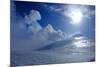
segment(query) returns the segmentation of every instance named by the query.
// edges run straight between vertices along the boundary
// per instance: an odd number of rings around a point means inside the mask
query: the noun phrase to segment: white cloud
[[[48,40],[56,41],[59,40],[64,39],[65,35],[65,33],[60,30],[57,30],[57,31],[53,29],[52,25],[48,24],[44,29],[44,31],[43,29],[44,33],[48,35]]]
[[[16,37],[15,33],[13,38],[12,36],[13,41],[12,42],[14,46],[13,47],[14,50],[22,50],[31,51],[31,50],[39,48],[49,44],[56,41],[61,40],[65,38],[65,33],[60,30],[57,30],[57,31],[53,28],[51,24],[49,24],[45,27],[44,28],[39,24],[37,20],[40,20],[41,19],[41,15],[40,15],[39,11],[35,10],[31,10],[29,14],[27,15],[25,15],[25,17],[21,19],[21,21],[18,19],[20,21],[18,25],[17,23],[13,24],[14,28],[12,29],[19,32],[14,32],[18,35]]]
[[[27,14],[25,17],[25,22],[28,29],[34,33],[35,33],[42,29],[41,25],[38,23],[38,19],[39,21],[41,19],[41,15],[40,15],[39,11],[35,10],[31,10],[28,16]]]
[[[52,26],[53,25],[48,24],[48,25],[39,31],[35,36],[39,36],[40,38],[44,38],[40,40],[46,40],[43,42],[49,42],[47,41],[53,42],[59,40],[64,39],[65,35],[65,33],[60,30],[56,31]]]
[[[30,50],[38,49],[45,46],[50,45],[48,44],[52,43],[56,41],[63,40],[65,37],[65,33],[59,30],[59,31],[54,30],[52,26],[53,25],[48,24],[47,26],[43,28],[35,34],[30,36],[27,38],[21,39],[17,39],[19,40],[14,39],[15,41],[14,42],[14,46],[15,48],[14,49],[21,50],[32,51]]]
[[[30,14],[25,16],[25,21],[26,21],[26,24],[31,25],[29,26],[29,30],[31,30],[33,33],[36,32],[36,34],[34,35],[33,38],[35,40],[35,42],[38,42],[38,44],[41,44],[41,41],[43,44],[45,43],[45,44],[51,42],[59,40],[64,39],[65,36],[65,33],[62,32],[61,30],[56,31],[52,26],[52,25],[48,24],[46,27],[42,28],[41,25],[36,21],[41,19],[41,15],[40,15],[39,11],[33,10],[30,11]],[[37,37],[39,37],[38,39]],[[36,40],[38,40],[36,41]],[[44,42],[44,43],[43,42]]]
[[[26,15],[25,18],[31,20],[29,21],[34,21],[41,20],[41,16],[39,11],[35,10],[31,10],[29,14],[30,15]]]

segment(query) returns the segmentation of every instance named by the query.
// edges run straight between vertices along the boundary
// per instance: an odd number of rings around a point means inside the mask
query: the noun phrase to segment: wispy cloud
[[[81,11],[83,13],[84,17],[85,18],[89,18],[89,17],[94,15],[95,13],[95,11],[90,9],[90,7],[89,6],[81,5],[67,5],[55,6],[51,5],[53,6],[49,6],[45,4],[45,7],[49,8],[50,11],[56,12],[66,17],[69,17],[71,11],[73,11],[77,9]],[[77,13],[77,12],[76,11],[76,13]]]

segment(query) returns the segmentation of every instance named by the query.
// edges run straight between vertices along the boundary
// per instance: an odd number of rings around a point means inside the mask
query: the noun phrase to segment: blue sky
[[[73,34],[77,32],[81,32],[81,33],[89,38],[94,39],[95,37],[95,6],[91,5],[86,5],[70,4],[63,4],[51,3],[47,3],[31,2],[27,2],[15,1],[16,14],[22,17],[23,17],[28,14],[29,14],[29,13],[32,9],[36,10],[40,12],[42,18],[40,18],[42,19],[38,21],[41,26],[44,27],[48,25],[49,24],[51,24],[55,30],[59,30],[58,29],[62,30],[62,31],[67,33],[69,35]],[[77,10],[80,10],[82,13],[82,17],[80,22],[79,20],[79,24],[75,23],[72,22],[75,22],[70,19],[73,19],[69,17],[71,16],[69,16],[72,10],[74,13],[74,10],[76,10],[76,14],[77,14]]]

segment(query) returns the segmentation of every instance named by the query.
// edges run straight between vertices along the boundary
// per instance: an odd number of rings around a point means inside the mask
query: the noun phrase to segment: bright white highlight
[[[82,37],[76,37],[73,39],[78,40],[80,40],[84,38]]]
[[[87,43],[85,42],[83,41],[85,40],[81,40],[81,41],[74,42],[74,45],[77,47],[87,47]]]
[[[71,19],[71,24],[75,24],[76,25],[80,23],[83,17],[83,16],[82,12],[78,9],[73,10],[75,9],[73,9],[70,14],[69,16]]]

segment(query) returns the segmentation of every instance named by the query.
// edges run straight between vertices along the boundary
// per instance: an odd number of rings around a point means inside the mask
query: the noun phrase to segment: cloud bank
[[[56,30],[51,26],[53,25],[49,24],[45,27],[43,27],[39,24],[38,20],[42,20],[40,19],[42,18],[40,12],[36,10],[31,10],[28,15],[24,15],[26,16],[20,20],[22,21],[18,21],[20,22],[13,24],[17,27],[12,28],[14,29],[12,30],[17,29],[15,30],[20,32],[14,32],[18,35],[16,36],[15,34],[13,38],[12,36],[12,44],[14,45],[13,48],[15,50],[24,50],[28,51],[42,47],[53,42],[58,41],[64,39],[65,39],[66,35],[66,33],[65,33],[60,30]],[[24,27],[21,27],[22,26]]]

